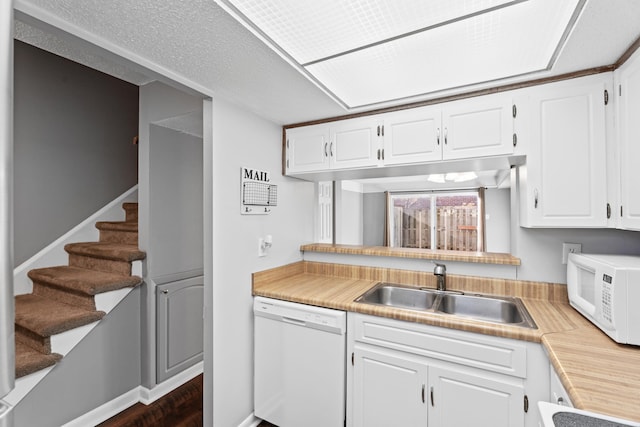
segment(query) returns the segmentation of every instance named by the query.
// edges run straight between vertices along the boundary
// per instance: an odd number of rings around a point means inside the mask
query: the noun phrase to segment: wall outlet
[[[571,253],[581,253],[582,251],[582,245],[578,243],[563,243],[562,250],[562,264],[567,264],[568,260],[568,254]]]

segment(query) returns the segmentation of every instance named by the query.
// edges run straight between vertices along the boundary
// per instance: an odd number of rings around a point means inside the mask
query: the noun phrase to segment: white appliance
[[[577,426],[587,427],[591,426],[596,427],[600,426],[605,427],[640,427],[640,423],[614,417],[604,415],[546,402],[537,402],[541,417],[541,427],[579,427]]]
[[[255,297],[254,304],[255,379],[254,384],[255,416],[281,427],[344,427],[345,418],[346,312],[260,297]]]
[[[567,284],[570,304],[578,311],[618,343],[640,345],[640,311],[638,307],[640,303],[640,256],[613,255],[576,254],[571,253],[568,258],[567,271]]]

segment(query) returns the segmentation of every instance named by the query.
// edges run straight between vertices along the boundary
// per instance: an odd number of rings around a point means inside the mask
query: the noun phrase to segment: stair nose
[[[98,321],[106,314],[102,311],[88,310],[31,294],[15,296],[15,317],[16,329],[22,328],[35,334],[43,338],[47,338],[53,335]]]
[[[69,265],[76,267],[98,270],[123,275],[131,275],[131,262],[145,259],[145,253],[139,250],[136,245],[124,244],[105,242],[88,242],[86,243],[74,243],[65,245],[65,249],[69,254]]]
[[[56,353],[44,354],[20,342],[16,341],[15,346],[15,353],[16,357],[15,362],[15,377],[19,378],[30,374],[54,365],[63,357],[61,355]]]
[[[138,245],[138,222],[118,222],[102,221],[95,224],[100,233],[100,242],[106,242]]]

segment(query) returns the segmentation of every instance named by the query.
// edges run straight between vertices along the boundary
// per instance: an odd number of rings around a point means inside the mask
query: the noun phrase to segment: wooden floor
[[[203,374],[195,378],[149,405],[138,403],[99,425],[99,427],[145,427],[149,426],[172,427],[198,427],[203,426]],[[263,420],[258,427],[278,427]]]

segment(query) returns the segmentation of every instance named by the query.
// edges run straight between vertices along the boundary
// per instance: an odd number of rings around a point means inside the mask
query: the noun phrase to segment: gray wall
[[[14,199],[15,267],[23,262],[96,211],[137,183],[137,147],[132,144],[133,137],[137,135],[138,107],[138,88],[132,85],[23,43],[15,41],[14,154]]]
[[[363,196],[363,213],[364,211],[363,226],[364,230],[363,237],[363,244],[367,246],[382,246],[384,241],[384,229],[385,207],[386,204],[384,191],[379,193],[365,193]]]
[[[31,426],[48,427],[60,426],[137,387],[140,383],[140,325],[139,318],[140,288],[135,288],[74,348],[57,365],[14,409],[15,414],[15,426]]]
[[[150,129],[150,218],[150,242],[147,254],[147,268],[149,276],[156,280],[162,277],[179,275],[183,278],[193,276],[194,269],[199,271],[194,275],[202,275],[203,261],[203,185],[202,138],[168,128],[152,125]]]

